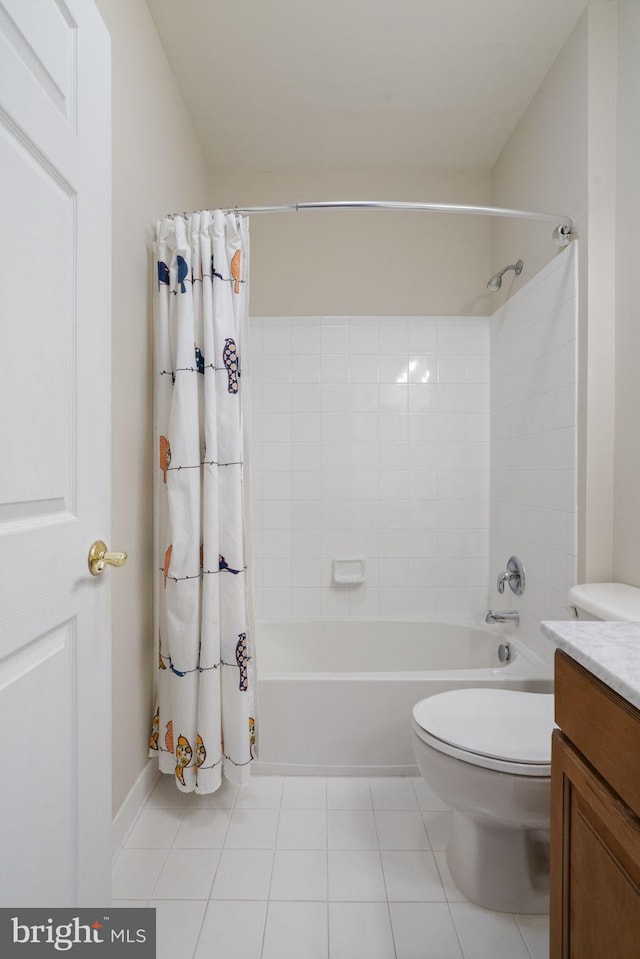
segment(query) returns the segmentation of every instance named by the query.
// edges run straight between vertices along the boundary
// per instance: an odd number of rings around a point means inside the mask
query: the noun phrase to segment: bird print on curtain
[[[165,219],[158,224],[156,238],[157,277],[154,320],[156,395],[157,597],[157,704],[151,724],[149,754],[157,757],[160,771],[172,775],[178,790],[210,793],[220,787],[223,775],[239,785],[245,782],[258,747],[258,719],[255,708],[252,604],[248,586],[243,474],[246,456],[243,432],[241,358],[246,329],[248,225],[246,219],[219,211]]]

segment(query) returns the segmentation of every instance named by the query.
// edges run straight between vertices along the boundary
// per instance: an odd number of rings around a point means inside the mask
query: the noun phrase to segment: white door
[[[101,905],[110,902],[110,574],[91,577],[86,560],[93,539],[109,540],[110,281],[110,57],[108,33],[91,0],[0,0],[0,451],[0,725],[4,756],[0,787],[0,906]]]

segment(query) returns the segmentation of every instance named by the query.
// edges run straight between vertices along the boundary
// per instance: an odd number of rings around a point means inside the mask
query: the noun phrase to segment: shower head
[[[516,263],[506,266],[491,277],[487,284],[487,289],[493,292],[498,291],[501,287],[503,275],[509,270],[513,270],[516,275],[520,275],[523,269],[523,260],[519,259]]]

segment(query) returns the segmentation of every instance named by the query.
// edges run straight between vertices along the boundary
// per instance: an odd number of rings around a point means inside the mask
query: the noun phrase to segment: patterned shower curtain
[[[161,772],[173,775],[179,791],[209,793],[220,788],[222,774],[238,786],[247,781],[256,749],[250,580],[247,559],[246,504],[248,500],[241,358],[247,326],[249,247],[248,220],[218,210],[162,220],[157,227],[155,248],[157,267],[154,319],[156,407],[156,626],[157,704],[150,741],[150,755],[157,755]]]

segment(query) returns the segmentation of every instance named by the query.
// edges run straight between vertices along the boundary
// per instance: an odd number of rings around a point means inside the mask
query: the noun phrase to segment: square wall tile
[[[406,317],[396,316],[380,317],[379,324],[379,347],[381,355],[396,354],[398,353],[403,354],[407,352],[408,348],[408,325]]]
[[[471,524],[486,531],[489,491],[489,383],[484,381],[491,359],[488,351],[490,319],[481,317],[335,317],[268,318],[260,327],[253,345],[254,377],[259,376],[252,435],[259,438],[253,460],[254,525],[263,539],[256,543],[256,607],[260,616],[426,616],[454,601],[432,563],[421,571],[429,577],[409,580],[407,560],[411,557],[435,557],[438,532],[465,531]],[[334,590],[324,566],[320,572],[311,560],[351,554],[385,561],[382,569],[369,565],[367,585],[356,592]],[[469,563],[466,579],[470,590],[478,590],[481,563]],[[466,545],[449,554],[453,558],[483,559],[467,552]],[[548,418],[557,428],[568,416],[548,409]],[[528,323],[530,340],[542,319],[538,315]],[[458,612],[468,608],[472,594],[462,593]],[[561,466],[561,442],[557,440],[553,469]],[[571,402],[562,393],[562,411],[569,410]],[[543,423],[546,408],[540,399],[540,416]],[[554,339],[556,352],[567,344]]]
[[[332,318],[327,318],[321,328],[321,343],[322,355],[333,354],[347,354],[349,351],[349,327],[346,322],[341,321],[336,318],[336,322],[332,322]]]
[[[364,383],[375,384],[379,382],[379,367],[380,361],[378,356],[374,354],[364,354],[352,353],[350,356],[349,366],[351,383]]]
[[[421,353],[437,353],[437,336],[438,320],[434,317],[426,317],[412,316],[407,319],[408,343],[408,348],[410,352]]]
[[[305,317],[305,319],[293,325],[291,333],[291,350],[292,354],[307,354],[318,355],[321,351],[321,329],[319,324],[311,323]]]
[[[366,354],[374,354],[377,356],[380,350],[379,327],[378,318],[352,317],[350,324],[350,338],[349,342],[351,355]]]

